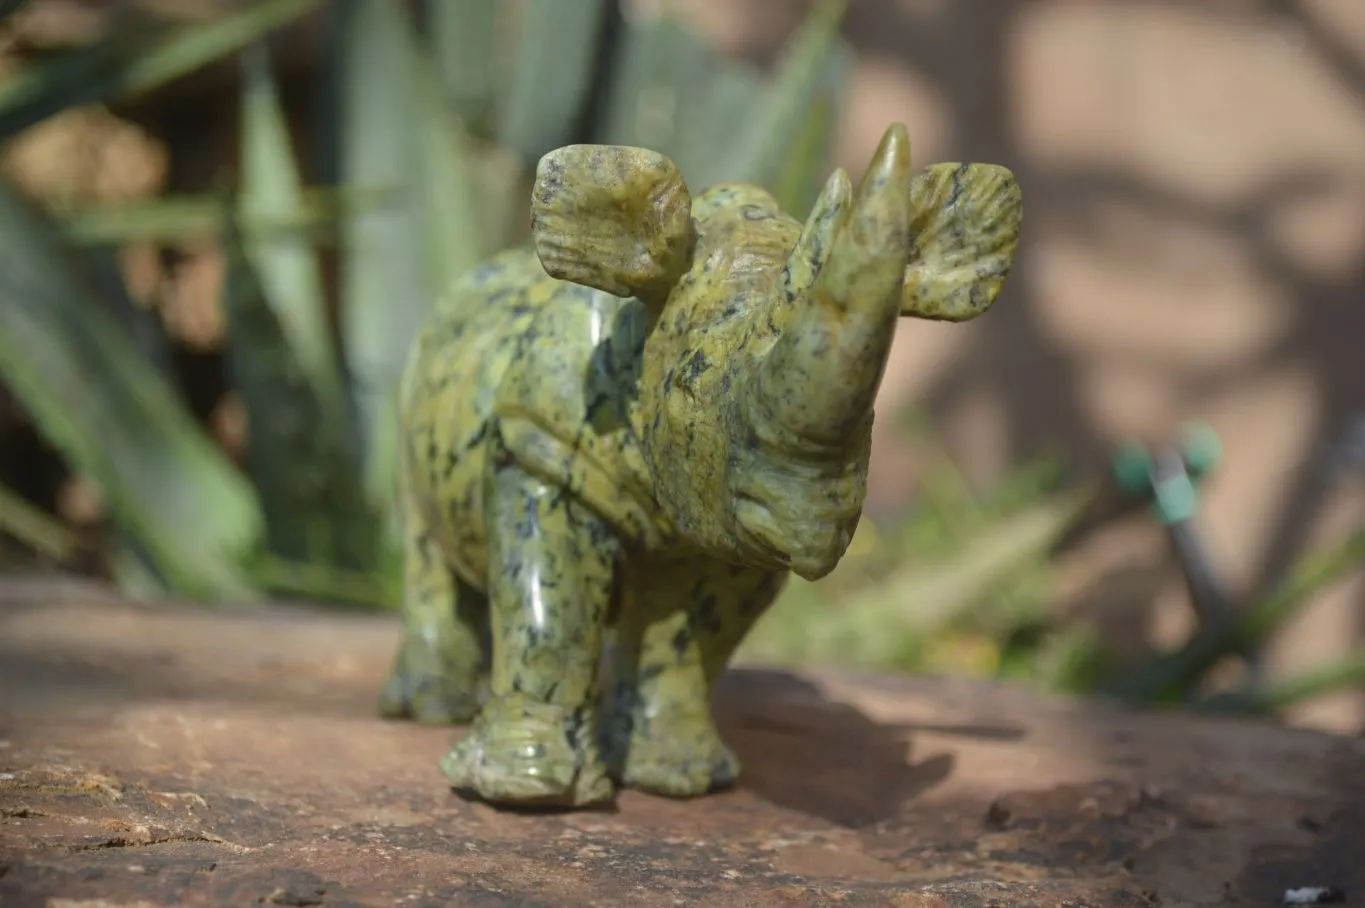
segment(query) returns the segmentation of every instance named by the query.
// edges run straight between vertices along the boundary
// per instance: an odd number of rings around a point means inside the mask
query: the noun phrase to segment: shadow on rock
[[[850,828],[867,826],[894,816],[908,801],[948,779],[954,768],[954,757],[946,753],[912,759],[911,726],[879,724],[852,706],[827,699],[814,685],[794,675],[778,671],[739,669],[728,671],[717,686],[716,713],[723,734],[743,762],[744,769],[739,785],[771,803]]]

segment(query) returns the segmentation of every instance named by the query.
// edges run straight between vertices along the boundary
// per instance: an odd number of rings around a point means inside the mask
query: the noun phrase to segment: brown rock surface
[[[1065,704],[996,685],[927,679],[874,679],[734,670],[718,692],[723,726],[747,767],[740,789],[693,803],[671,802],[627,791],[612,812],[528,815],[499,812],[452,796],[435,765],[458,730],[380,721],[374,703],[397,637],[394,621],[281,608],[230,614],[134,606],[76,588],[0,585],[0,905],[773,905],[1023,906],[1274,905],[1287,887],[1337,885],[1351,904],[1365,904],[1365,743],[1255,723],[1130,714],[1097,704]]]

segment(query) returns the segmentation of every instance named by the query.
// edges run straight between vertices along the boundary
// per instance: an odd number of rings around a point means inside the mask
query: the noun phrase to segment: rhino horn
[[[780,435],[799,446],[836,449],[868,418],[885,369],[899,313],[910,248],[911,179],[909,138],[903,124],[893,124],[885,133],[851,201],[848,197],[847,178],[835,172],[815,206],[783,274],[786,303],[778,338],[762,366],[757,389],[761,411]]]

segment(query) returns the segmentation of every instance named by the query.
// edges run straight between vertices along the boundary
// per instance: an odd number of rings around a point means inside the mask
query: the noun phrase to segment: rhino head
[[[823,577],[842,559],[857,525],[865,497],[874,404],[900,316],[959,321],[975,318],[992,306],[1012,266],[1022,215],[1021,191],[1007,168],[978,164],[940,164],[912,172],[906,129],[898,123],[888,129],[856,189],[842,168],[830,176],[804,224],[781,211],[773,196],[749,183],[715,185],[694,200],[673,161],[653,151],[617,146],[567,146],[544,156],[538,167],[532,207],[533,239],[549,275],[638,300],[651,311],[634,422],[661,512],[679,535],[704,553],[754,567],[789,569],[806,580]]]

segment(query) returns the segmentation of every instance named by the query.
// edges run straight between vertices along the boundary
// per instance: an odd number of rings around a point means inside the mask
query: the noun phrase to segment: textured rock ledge
[[[1015,906],[1274,905],[1291,886],[1339,886],[1350,904],[1365,904],[1365,743],[1251,723],[1125,713],[1102,705],[1048,701],[1002,686],[931,679],[872,679],[735,669],[718,694],[724,730],[747,766],[740,789],[694,803],[671,802],[627,792],[612,812],[560,815],[505,814],[452,796],[434,765],[459,730],[380,721],[373,709],[399,630],[391,621],[278,608],[233,615],[138,607],[76,585],[0,582],[0,905],[781,905]]]

